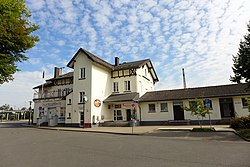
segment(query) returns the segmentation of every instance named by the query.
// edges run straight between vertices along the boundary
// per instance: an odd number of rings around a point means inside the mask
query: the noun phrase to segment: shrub
[[[231,118],[230,123],[230,127],[236,129],[250,129],[250,116],[246,117],[239,117]]]

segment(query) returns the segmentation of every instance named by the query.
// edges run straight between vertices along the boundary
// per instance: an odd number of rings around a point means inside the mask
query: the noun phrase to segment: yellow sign
[[[101,101],[99,99],[95,99],[97,100],[94,100],[94,106],[96,107],[100,107],[101,105]]]

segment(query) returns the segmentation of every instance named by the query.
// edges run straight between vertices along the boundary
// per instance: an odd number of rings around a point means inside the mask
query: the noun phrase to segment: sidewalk
[[[191,128],[200,127],[198,126],[145,126],[125,127],[100,127],[84,128],[64,127],[43,127],[45,126],[40,127],[31,125],[27,125],[25,126],[32,127],[42,129],[52,130],[65,131],[85,132],[102,133],[118,134],[129,135],[140,135],[150,133],[158,130],[167,131],[189,131],[193,129]],[[216,131],[221,132],[234,132],[234,130],[230,128],[229,129],[229,125],[214,125],[211,127],[214,127]],[[210,127],[208,126],[202,126],[205,127]]]

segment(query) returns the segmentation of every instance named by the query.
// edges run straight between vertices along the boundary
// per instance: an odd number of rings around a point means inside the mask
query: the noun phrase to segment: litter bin
[[[131,120],[130,123],[130,127],[132,127],[136,126],[136,120]]]

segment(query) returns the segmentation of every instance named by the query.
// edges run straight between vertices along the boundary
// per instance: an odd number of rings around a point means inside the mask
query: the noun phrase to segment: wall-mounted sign
[[[94,100],[94,106],[96,107],[100,107],[101,105],[101,101],[99,99],[95,99],[97,100]]]
[[[61,102],[51,102],[49,103],[45,103],[45,106],[48,107],[60,107],[61,106]]]

